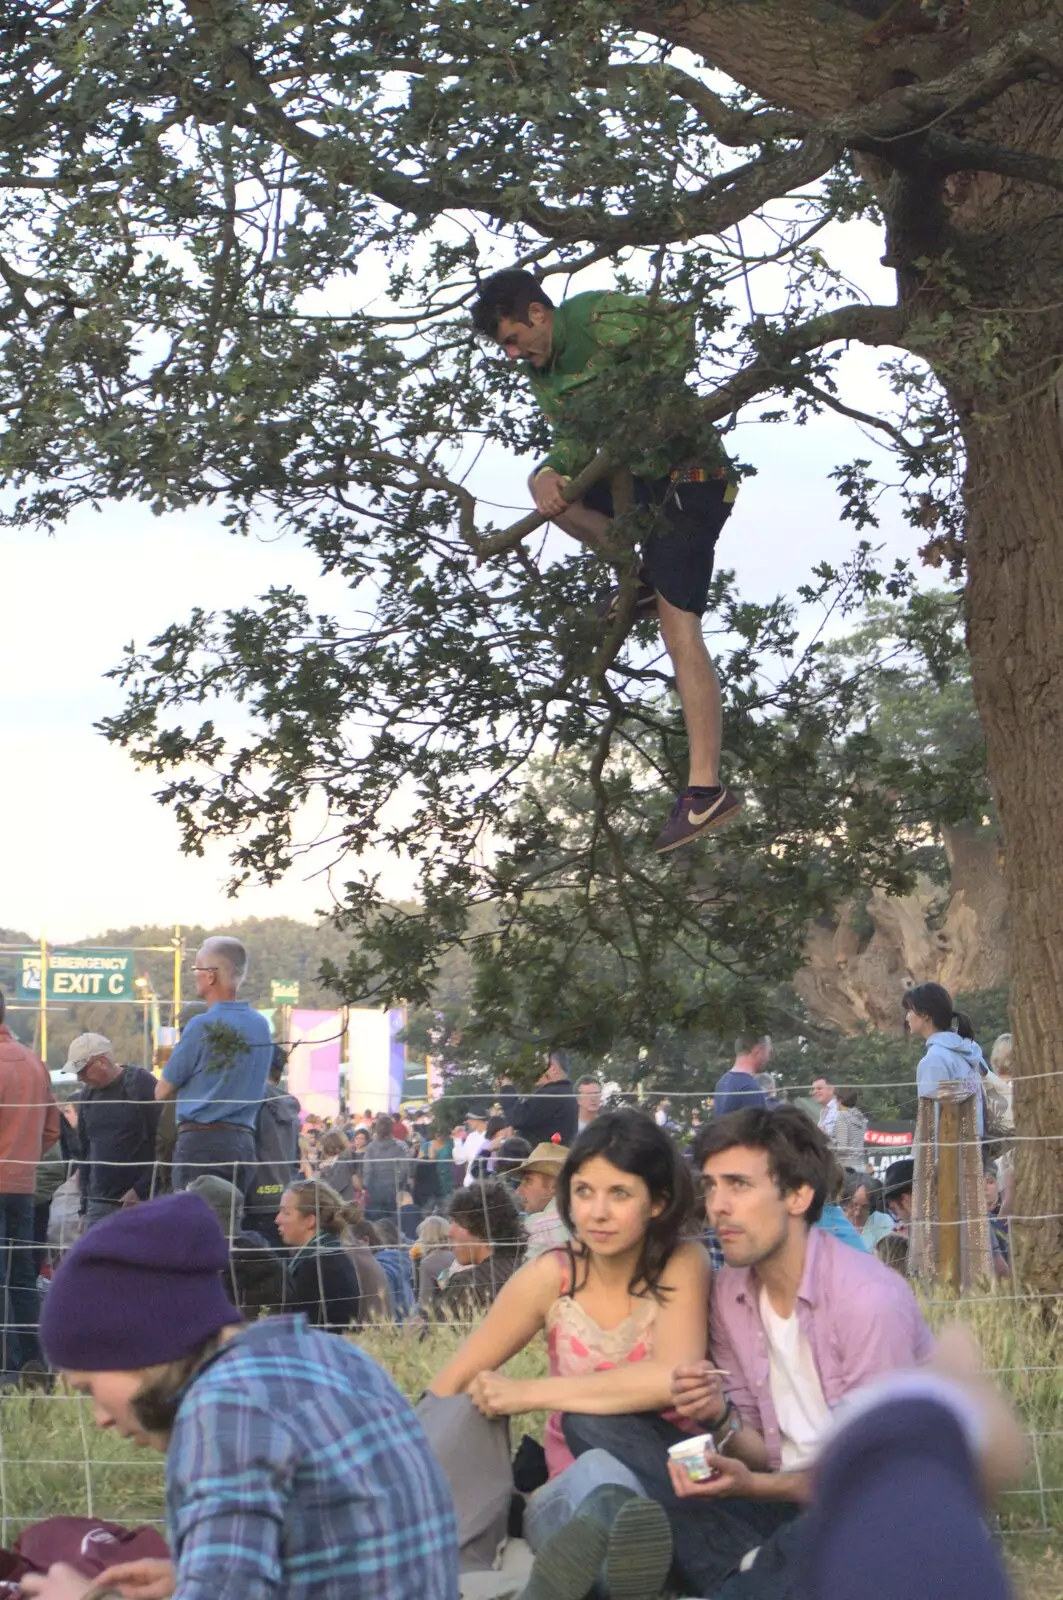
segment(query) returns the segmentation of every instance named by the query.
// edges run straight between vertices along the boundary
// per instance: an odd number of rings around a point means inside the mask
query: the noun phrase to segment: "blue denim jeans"
[[[5,1374],[17,1374],[28,1361],[42,1359],[37,1333],[41,1300],[36,1285],[37,1273],[34,1228],[35,1204],[34,1195],[0,1194],[0,1281],[3,1291],[2,1368]]]
[[[759,1567],[753,1567],[748,1587],[737,1575],[741,1562],[750,1551],[769,1545],[778,1547],[767,1552],[761,1574],[770,1568],[773,1582],[764,1590],[776,1600],[785,1600],[799,1577],[788,1557],[797,1505],[736,1499],[713,1502],[677,1497],[668,1473],[667,1447],[688,1436],[657,1414],[597,1416],[572,1413],[563,1416],[564,1439],[578,1461],[585,1453],[608,1453],[635,1475],[646,1495],[663,1506],[669,1518],[675,1547],[674,1570],[681,1594],[717,1598],[759,1593],[752,1580]]]
[[[611,1484],[627,1488],[637,1495],[646,1498],[638,1476],[603,1449],[591,1449],[534,1493],[527,1502],[523,1526],[524,1536],[533,1551],[537,1551],[561,1527],[577,1515],[581,1504],[594,1489],[602,1485]]]
[[[173,1191],[178,1192],[185,1189],[196,1177],[211,1173],[235,1184],[245,1198],[253,1185],[257,1164],[252,1130],[203,1124],[185,1126],[178,1134],[173,1154]]]

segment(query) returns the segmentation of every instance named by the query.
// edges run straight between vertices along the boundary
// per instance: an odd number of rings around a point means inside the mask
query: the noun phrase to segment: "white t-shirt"
[[[464,1186],[472,1186],[475,1180],[473,1173],[473,1164],[483,1148],[489,1142],[485,1131],[475,1130],[467,1135],[463,1145],[462,1158],[467,1168],[464,1179]]]
[[[805,1466],[814,1455],[831,1418],[809,1343],[802,1330],[795,1311],[785,1320],[774,1312],[766,1290],[761,1287],[759,1303],[761,1318],[769,1350],[771,1395],[780,1429],[781,1470],[796,1471]]]

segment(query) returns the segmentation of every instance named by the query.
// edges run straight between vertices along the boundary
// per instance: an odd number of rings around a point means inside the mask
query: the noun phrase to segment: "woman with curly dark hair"
[[[525,1517],[525,1537],[543,1555],[575,1513],[596,1515],[610,1527],[602,1583],[608,1591],[622,1571],[628,1580],[636,1571],[647,1595],[665,1579],[672,1551],[667,1521],[660,1507],[644,1498],[637,1480],[603,1451],[590,1451],[574,1463],[564,1441],[560,1420],[566,1411],[608,1415],[670,1410],[672,1370],[705,1359],[710,1270],[704,1248],[684,1235],[694,1205],[690,1172],[670,1135],[637,1110],[625,1109],[599,1115],[576,1139],[558,1178],[557,1206],[573,1242],[529,1261],[503,1288],[484,1319],[429,1387],[438,1396],[467,1395],[488,1418],[547,1410],[546,1453],[551,1481],[530,1500]],[[551,1376],[526,1380],[504,1375],[499,1368],[545,1329]]]

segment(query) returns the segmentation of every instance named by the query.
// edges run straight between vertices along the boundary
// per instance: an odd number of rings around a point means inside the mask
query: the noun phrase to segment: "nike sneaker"
[[[742,797],[735,794],[724,785],[713,788],[691,788],[684,791],[678,798],[667,823],[655,841],[654,849],[658,853],[665,853],[694,840],[726,824],[739,814],[744,804]]]

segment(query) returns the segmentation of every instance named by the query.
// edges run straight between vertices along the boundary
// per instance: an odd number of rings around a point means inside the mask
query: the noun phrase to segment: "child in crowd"
[[[94,1581],[63,1565],[25,1584],[35,1600],[84,1600],[89,1591],[116,1590],[130,1600],[376,1600],[458,1600],[457,1530],[447,1487],[411,1409],[382,1369],[354,1344],[312,1330],[301,1317],[268,1318],[244,1329],[222,1286],[228,1246],[210,1209],[200,1197],[182,1193],[117,1212],[82,1237],[57,1273],[40,1321],[45,1352],[72,1388],[92,1398],[97,1424],[166,1454],[166,1519],[172,1562],[126,1563]]]
[[[611,1524],[603,1581],[611,1592],[621,1571],[646,1594],[655,1594],[670,1565],[671,1542],[665,1517],[641,1493],[636,1478],[611,1461],[601,1473],[595,1451],[575,1463],[562,1434],[561,1414],[661,1413],[669,1409],[672,1369],[702,1358],[706,1349],[709,1266],[701,1245],[681,1237],[694,1207],[690,1171],[668,1132],[637,1111],[625,1110],[601,1114],[579,1135],[558,1177],[558,1210],[574,1242],[530,1261],[503,1287],[485,1319],[431,1383],[431,1392],[444,1397],[464,1393],[489,1417],[547,1410],[546,1453],[551,1480],[529,1501],[524,1526],[529,1543],[547,1557],[553,1539],[575,1515],[601,1514]],[[497,1369],[546,1329],[551,1376],[527,1381],[505,1376]],[[565,1589],[566,1571],[552,1572],[548,1560],[537,1562],[536,1582],[544,1594]]]

